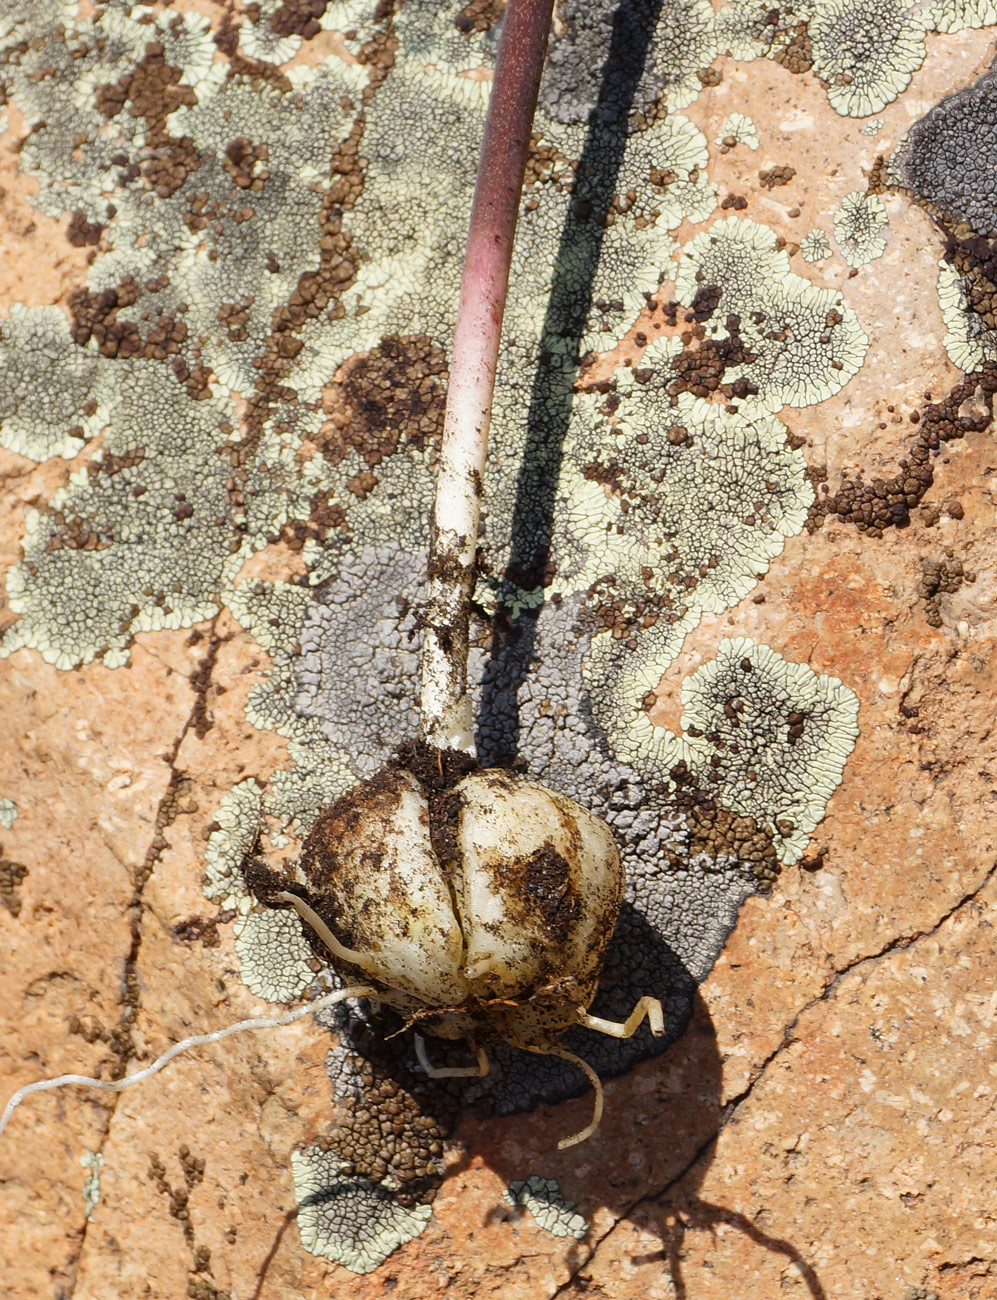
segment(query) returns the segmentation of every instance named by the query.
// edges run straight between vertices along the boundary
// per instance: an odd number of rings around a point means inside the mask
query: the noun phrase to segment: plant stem
[[[509,0],[501,33],[472,206],[449,379],[437,489],[430,530],[429,591],[423,636],[421,712],[425,739],[434,746],[474,752],[470,701],[467,694],[469,611],[475,578],[480,508],[499,343],[524,173],[554,0]]]

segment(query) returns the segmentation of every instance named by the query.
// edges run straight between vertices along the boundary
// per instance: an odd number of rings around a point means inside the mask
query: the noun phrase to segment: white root
[[[416,1057],[421,1068],[428,1077],[433,1079],[484,1077],[488,1075],[490,1068],[490,1063],[484,1048],[479,1046],[473,1048],[476,1058],[476,1065],[463,1067],[436,1067],[429,1061],[424,1037],[416,1032],[414,1036]]]
[[[145,1080],[159,1072],[176,1056],[192,1048],[213,1044],[241,1031],[283,1027],[347,999],[362,997],[378,999],[382,996],[377,990],[364,986],[350,986],[324,995],[304,1006],[276,1017],[254,1017],[231,1024],[224,1028],[210,1033],[194,1035],[172,1045],[149,1065],[134,1073],[117,1080],[106,1080],[75,1074],[66,1074],[24,1085],[11,1096],[0,1115],[0,1134],[1,1136],[15,1110],[30,1096],[36,1093],[68,1086],[82,1086],[110,1092],[120,1092]]]
[[[369,955],[348,948],[337,939],[329,927],[308,903],[296,895],[288,891],[279,891],[274,896],[279,899],[290,903],[309,927],[314,931],[333,955],[341,960],[357,967],[374,976],[379,974],[380,967],[376,959]]]
[[[596,1132],[601,1122],[604,1105],[604,1092],[602,1083],[596,1071],[580,1057],[564,1048],[558,1047],[551,1047],[544,1049],[535,1048],[527,1049],[542,1055],[552,1055],[565,1060],[579,1068],[586,1076],[593,1087],[594,1093],[592,1117],[588,1125],[574,1134],[558,1141],[558,1150],[565,1150],[584,1142]]]
[[[646,1017],[653,1035],[660,1038],[664,1033],[664,1025],[662,1007],[659,999],[644,995],[637,1003],[625,1022],[617,1022],[591,1015],[586,1011],[580,1009],[577,1017],[579,1024],[592,1030],[620,1039],[631,1038]]]

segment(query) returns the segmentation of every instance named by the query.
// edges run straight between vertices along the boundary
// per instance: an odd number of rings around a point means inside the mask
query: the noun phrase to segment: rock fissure
[[[929,927],[909,935],[899,936],[879,950],[856,959],[836,971],[820,993],[811,998],[796,1012],[783,1032],[782,1039],[760,1064],[744,1089],[724,1104],[719,1124],[681,1168],[664,1186],[635,1199],[593,1244],[585,1258],[574,1267],[569,1278],[550,1294],[549,1300],[558,1300],[567,1295],[581,1274],[620,1225],[625,1222],[643,1205],[660,1201],[675,1187],[679,1185],[708,1153],[766,1075],[773,1064],[795,1040],[794,1033],[800,1021],[811,1009],[833,997],[842,981],[849,975],[866,966],[877,964],[898,952],[902,952],[932,937],[961,911],[972,904],[997,876],[997,862],[994,862],[975,888],[963,896]]]

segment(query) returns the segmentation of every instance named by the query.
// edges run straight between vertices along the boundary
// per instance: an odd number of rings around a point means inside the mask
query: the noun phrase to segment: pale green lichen
[[[819,0],[813,6],[808,28],[813,54],[814,72],[825,85],[829,101],[839,114],[860,117],[879,112],[906,88],[914,71],[921,66],[925,56],[926,17],[923,11],[900,0]]]
[[[931,29],[943,33],[956,32],[967,29],[987,27],[997,24],[997,2],[993,0],[935,0],[929,7],[929,25]]]
[[[653,31],[649,31],[647,12],[637,5],[621,14],[615,42],[612,28],[619,15],[616,0],[564,0],[559,9],[539,97],[544,111],[561,122],[585,123],[598,103],[605,114],[622,113],[627,106],[646,114],[657,106],[671,112],[690,105],[703,88],[699,74],[709,68],[719,51],[713,7],[705,0],[675,0],[658,11]],[[620,72],[607,76],[606,62],[614,46],[619,60],[621,38],[633,50],[646,41],[650,47],[634,91],[632,106],[619,103]]]
[[[587,1234],[590,1226],[583,1216],[575,1212],[575,1204],[561,1196],[558,1181],[533,1175],[526,1181],[511,1182],[504,1196],[509,1205],[527,1209],[539,1227],[555,1237],[571,1237],[581,1241]]]
[[[832,249],[827,234],[818,227],[808,232],[806,236],[800,241],[800,253],[804,260],[810,263],[821,261],[826,259],[832,255]]]
[[[968,284],[965,278],[956,267],[944,260],[939,263],[937,291],[940,310],[947,330],[944,340],[944,347],[952,363],[962,370],[969,372],[980,369],[984,364],[997,362],[997,334],[973,308]]]
[[[995,0],[940,0],[922,5],[906,0],[796,0],[775,10],[764,0],[732,0],[719,9],[716,20],[719,47],[741,60],[769,57],[795,73],[811,71],[819,79],[833,107],[842,115],[861,117],[878,112],[904,91],[926,56],[925,36],[930,30],[950,32],[997,23]],[[863,130],[868,134],[880,129],[872,124]]]
[[[834,236],[843,258],[851,267],[859,267],[881,256],[886,249],[888,226],[888,215],[879,195],[854,190],[843,198],[833,217]]]
[[[235,948],[240,961],[240,974],[243,981],[255,995],[270,1002],[287,1003],[296,1000],[315,979],[314,955],[302,932],[301,923],[296,912],[255,910],[240,919],[236,926]]]
[[[269,22],[281,6],[278,0],[263,0],[255,20],[244,19],[239,27],[239,49],[246,57],[275,65],[279,65],[289,61],[297,54],[302,44],[302,37],[295,33],[281,37]]]
[[[828,800],[840,782],[844,766],[857,738],[858,700],[854,693],[836,678],[815,673],[808,665],[790,663],[770,648],[741,637],[721,642],[715,657],[682,683],[682,736],[652,725],[641,705],[647,690],[653,691],[672,659],[663,635],[644,633],[633,656],[623,661],[606,637],[594,646],[589,672],[601,676],[602,698],[612,704],[599,710],[621,754],[650,780],[673,782],[675,769],[682,763],[699,788],[710,790],[722,807],[766,826],[776,839],[780,859],[793,863],[803,855],[811,831],[824,817]]]
[[[74,345],[66,315],[57,307],[23,308],[15,304],[8,319],[0,324],[0,446],[40,462],[56,455],[71,460],[102,427],[107,417],[104,394],[99,382],[100,360]]]
[[[578,401],[561,479],[562,506],[557,512],[556,548],[560,561],[553,589],[563,594],[587,590],[612,574],[608,592],[625,600],[647,592],[649,585],[666,600],[675,617],[696,622],[703,611],[723,612],[749,592],[788,538],[801,530],[814,496],[802,455],[788,446],[785,426],[773,416],[761,413],[746,416],[682,392],[667,416],[668,424],[655,415],[671,375],[665,367],[650,381],[637,383],[629,367],[619,372],[621,401],[614,433],[608,427],[597,397]],[[700,503],[690,512],[689,501]]]
[[[757,150],[760,142],[757,128],[753,120],[745,114],[739,113],[733,113],[724,120],[715,139],[715,143],[718,147],[729,148],[739,144],[744,144],[753,151]]]
[[[206,897],[217,902],[223,910],[235,910],[246,916],[252,907],[252,901],[240,868],[243,862],[252,851],[257,839],[262,815],[263,788],[259,782],[252,778],[240,782],[221,798],[213,814],[214,827],[208,837],[205,853],[206,873],[203,888]]]
[[[10,607],[19,617],[3,638],[2,655],[29,646],[58,667],[76,667],[100,656],[109,668],[127,663],[134,633],[187,626],[218,613],[220,590],[238,563],[240,521],[228,483],[233,468],[223,449],[234,426],[234,411],[220,396],[194,402],[163,367],[153,362],[134,362],[126,369],[103,370],[99,380],[110,422],[98,452],[42,509],[29,512],[23,543],[24,561],[7,574]]]
[[[432,1215],[429,1205],[402,1206],[381,1186],[366,1179],[350,1178],[344,1174],[338,1157],[315,1145],[292,1152],[291,1163],[298,1209],[297,1221],[303,1247],[314,1255],[339,1263],[356,1274],[372,1273],[396,1248],[421,1234]]]
[[[725,383],[743,379],[756,390],[749,400],[754,407],[774,411],[785,405],[806,406],[834,396],[861,367],[869,342],[855,315],[835,290],[821,288],[789,271],[789,260],[772,230],[748,219],[726,218],[695,237],[684,248],[675,281],[675,299],[689,308],[711,287],[718,293],[717,305],[704,325],[709,337],[721,341],[730,337],[726,322],[731,313],[739,319],[739,337],[749,358],[729,366],[724,373]]]
[[[809,8],[805,4],[797,3],[784,4],[775,10],[763,0],[730,0],[719,8],[716,17],[717,36],[720,49],[743,62],[767,56],[783,63],[792,44],[805,34]]]
[[[79,1163],[88,1173],[82,1189],[85,1217],[89,1223],[101,1199],[101,1190],[100,1185],[101,1173],[104,1163],[104,1155],[99,1151],[94,1151],[87,1149],[81,1157]]]
[[[0,825],[5,829],[10,829],[19,815],[16,803],[11,798],[0,798]]]

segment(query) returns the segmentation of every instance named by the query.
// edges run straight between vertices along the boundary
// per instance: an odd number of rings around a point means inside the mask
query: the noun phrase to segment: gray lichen
[[[952,226],[967,225],[973,233],[986,237],[997,233],[997,197],[991,180],[997,156],[997,71],[990,69],[973,85],[943,99],[914,124],[899,143],[888,165],[893,181],[908,190],[919,201],[943,217]]]
[[[9,798],[0,798],[0,826],[6,829],[10,829],[17,818],[19,814],[16,802]]]
[[[997,233],[997,206],[989,180],[997,154],[997,74],[992,67],[973,85],[942,100],[911,127],[894,152],[887,169],[891,183],[909,193],[942,226],[948,236],[945,258],[940,265],[938,283],[939,302],[947,330],[945,346],[953,363],[969,372],[997,359],[997,269],[992,242]]]
[[[561,1196],[558,1181],[533,1175],[526,1181],[515,1181],[509,1185],[505,1198],[510,1205],[527,1209],[540,1228],[556,1237],[570,1236],[578,1240],[584,1239],[590,1226],[583,1216],[575,1212],[575,1205]]]
[[[344,1179],[337,1156],[324,1152],[320,1146],[309,1146],[292,1153],[291,1160],[298,1211],[297,1220],[302,1244],[310,1253],[339,1263],[355,1273],[365,1274],[373,1271],[399,1246],[419,1235],[432,1215],[429,1205],[403,1206],[381,1185],[364,1178]]]

